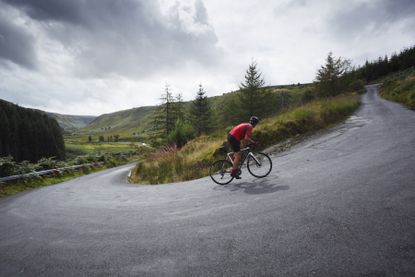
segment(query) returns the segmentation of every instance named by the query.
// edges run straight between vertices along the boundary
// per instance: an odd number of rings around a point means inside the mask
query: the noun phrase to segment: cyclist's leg
[[[234,152],[233,159],[233,171],[238,169],[239,167],[239,163],[241,159],[241,153],[240,151],[238,152]]]
[[[228,136],[228,140],[231,146],[234,153],[233,158],[233,163],[232,174],[231,174],[233,177],[240,178],[238,174],[239,170],[239,163],[241,159],[240,145],[240,141],[239,141],[233,136],[229,134]]]

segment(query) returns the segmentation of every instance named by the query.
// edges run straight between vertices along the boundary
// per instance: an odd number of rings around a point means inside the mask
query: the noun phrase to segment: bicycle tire
[[[267,154],[259,152],[255,153],[252,154],[263,164],[259,165],[258,165],[256,161],[251,157],[253,156],[249,156],[247,162],[247,168],[251,175],[258,178],[263,178],[267,176],[268,176],[272,169],[272,163],[271,159]],[[263,169],[261,171],[257,171],[258,167],[259,168]]]
[[[212,180],[216,183],[220,185],[224,185],[228,184],[235,178],[231,176],[232,164],[232,163],[227,160],[217,160],[211,165],[209,174]]]

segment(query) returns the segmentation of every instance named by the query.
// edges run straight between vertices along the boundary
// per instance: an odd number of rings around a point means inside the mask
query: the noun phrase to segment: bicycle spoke
[[[211,165],[210,172],[210,176],[215,183],[222,185],[230,183],[233,179],[231,175],[232,164],[229,161],[225,160],[220,160],[215,162]]]
[[[268,155],[267,155],[263,153],[253,153],[251,154],[253,155],[248,157],[247,166],[249,172],[254,176],[260,178],[267,176],[271,171],[272,167],[272,162]]]

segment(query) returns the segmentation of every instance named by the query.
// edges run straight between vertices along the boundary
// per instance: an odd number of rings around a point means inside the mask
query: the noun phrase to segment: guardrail
[[[37,176],[49,175],[54,173],[58,173],[70,170],[77,169],[87,166],[91,166],[102,165],[105,163],[103,162],[96,162],[98,163],[93,163],[78,165],[71,166],[67,167],[52,169],[40,171],[37,171],[24,174],[15,175],[3,177],[0,177],[0,183],[8,182],[21,179]]]

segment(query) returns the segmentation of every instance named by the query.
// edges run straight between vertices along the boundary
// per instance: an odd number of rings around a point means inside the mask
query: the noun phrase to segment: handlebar
[[[250,143],[245,147],[253,148],[257,147],[258,144],[256,143]]]
[[[253,149],[257,146],[256,142],[254,145],[254,143],[250,143],[248,144],[242,148],[241,147],[241,151],[252,149]]]

